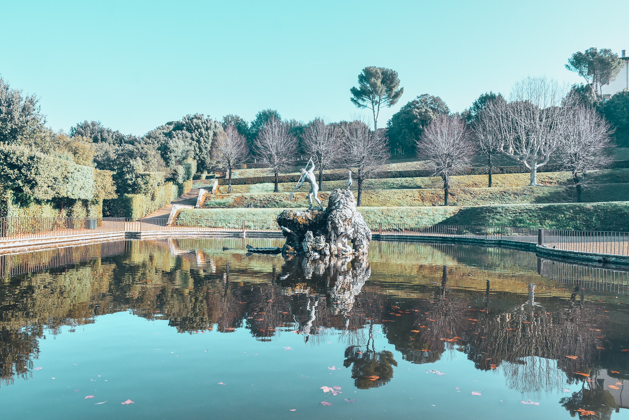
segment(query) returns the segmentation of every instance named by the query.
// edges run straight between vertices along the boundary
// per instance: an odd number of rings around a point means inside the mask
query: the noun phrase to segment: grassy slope
[[[383,228],[391,228],[402,225],[413,227],[426,227],[438,224],[485,225],[495,225],[529,227],[540,227],[561,229],[629,231],[629,202],[616,203],[525,205],[498,205],[474,207],[401,207],[397,208],[361,207],[360,211],[371,229],[377,229],[379,223],[383,223]],[[248,229],[278,229],[275,218],[282,210],[277,208],[257,209],[224,209],[182,210],[177,221],[178,226],[197,226],[240,229],[244,219]]]
[[[451,189],[450,205],[461,206],[479,206],[495,204],[524,204],[567,203],[577,201],[574,187],[524,187],[502,188],[473,188]],[[308,206],[307,192],[299,192],[295,194],[295,200],[291,201],[287,192],[277,193],[219,194],[206,202],[205,207],[210,208],[299,208]],[[363,191],[363,207],[402,207],[425,206],[439,206],[443,204],[443,191],[439,189],[382,189]],[[629,201],[629,184],[593,184],[585,187],[582,196],[584,202]],[[329,195],[326,191],[318,195],[326,206]]]
[[[414,178],[383,178],[366,180],[363,186],[364,190],[388,189],[429,189],[440,188],[440,179],[435,177],[418,177]],[[592,172],[588,177],[588,184],[629,183],[629,169],[616,169]],[[493,178],[493,188],[527,187],[529,181],[529,174],[495,174]],[[572,180],[568,172],[550,172],[538,174],[538,184],[548,186],[572,186]],[[482,175],[452,176],[452,183],[455,188],[487,188],[487,175]],[[275,185],[271,183],[261,183],[248,185],[232,185],[232,193],[272,193]],[[330,191],[337,188],[345,188],[347,181],[324,181],[324,191]],[[279,183],[279,192],[291,192],[296,183]],[[218,191],[227,194],[227,186],[221,184]],[[208,187],[204,184],[196,183],[195,187]],[[309,186],[302,186],[301,191],[308,191]],[[356,193],[357,187],[355,182],[351,189]]]

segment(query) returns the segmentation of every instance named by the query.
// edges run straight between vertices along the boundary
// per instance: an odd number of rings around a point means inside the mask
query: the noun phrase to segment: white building
[[[620,57],[624,62],[624,66],[621,70],[616,79],[612,81],[608,84],[602,86],[603,97],[607,99],[614,95],[614,94],[623,90],[629,88],[629,58],[626,54],[626,50],[622,50],[621,57]]]

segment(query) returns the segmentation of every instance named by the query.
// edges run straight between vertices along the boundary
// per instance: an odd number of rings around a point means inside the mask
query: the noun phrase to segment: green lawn
[[[402,226],[411,227],[427,227],[440,224],[448,224],[487,226],[538,227],[562,229],[591,230],[629,231],[629,202],[611,203],[502,205],[471,207],[401,207],[397,208],[385,207],[364,207],[359,209],[371,229],[377,229],[381,222],[384,229],[394,228]],[[275,208],[257,209],[183,209],[176,223],[181,226],[196,226],[240,229],[244,219],[247,229],[278,229],[275,219],[282,209]]]

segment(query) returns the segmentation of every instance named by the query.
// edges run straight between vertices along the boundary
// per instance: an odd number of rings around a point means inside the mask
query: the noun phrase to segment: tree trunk
[[[578,175],[574,174],[573,175],[573,180],[575,184],[576,188],[577,203],[582,201],[582,186],[578,177]]]
[[[357,178],[358,184],[358,191],[357,202],[357,206],[361,206],[362,196],[362,187],[363,179],[362,174],[360,168],[358,171],[358,180]]]
[[[275,182],[274,192],[279,192],[278,183],[279,183],[278,176],[278,172],[276,169],[274,172],[275,179],[274,184]]]
[[[322,180],[323,170],[322,166],[320,166],[319,171],[319,190],[322,191],[323,191],[322,184]]]
[[[232,187],[232,182],[231,184],[232,178],[232,170],[231,165],[228,169],[229,174],[228,177],[228,193],[231,193]]]
[[[536,183],[537,177],[537,166],[535,161],[531,166],[530,173],[530,182],[529,186],[538,186],[537,181]]]
[[[443,176],[444,188],[444,206],[449,206],[449,180],[447,176],[445,176],[444,178]]]
[[[374,126],[374,132],[378,131],[377,130],[377,119],[375,109],[373,109]]]
[[[492,186],[492,171],[493,167],[492,158],[492,154],[490,153],[488,153],[488,187],[491,188]]]

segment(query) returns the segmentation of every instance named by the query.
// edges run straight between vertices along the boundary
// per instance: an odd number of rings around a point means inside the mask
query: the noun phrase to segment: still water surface
[[[625,386],[629,373],[629,277],[626,272],[591,268],[538,259],[534,254],[498,248],[372,242],[368,261],[318,263],[265,255],[247,255],[245,246],[279,246],[280,240],[176,240],[122,242],[0,258],[0,411],[2,419],[141,419],[307,419],[311,418],[366,419],[392,418],[541,419],[629,419],[629,392]]]

